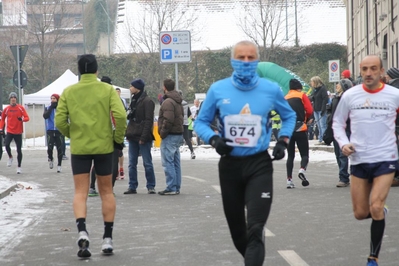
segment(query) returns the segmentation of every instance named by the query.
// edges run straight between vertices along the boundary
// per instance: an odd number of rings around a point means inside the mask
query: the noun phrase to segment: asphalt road
[[[29,207],[45,210],[43,214],[29,221],[25,229],[0,248],[0,266],[15,265],[120,265],[151,266],[169,265],[200,266],[243,265],[243,259],[235,249],[229,235],[222,208],[217,175],[217,160],[198,157],[194,160],[186,159],[182,160],[183,183],[180,195],[172,196],[146,195],[144,172],[140,159],[139,187],[137,195],[122,195],[129,185],[127,180],[117,181],[114,189],[117,201],[117,212],[114,230],[114,243],[115,255],[107,257],[101,255],[100,249],[103,230],[100,197],[88,198],[88,210],[87,227],[90,234],[92,257],[86,260],[78,260],[76,243],[77,231],[72,209],[73,187],[69,161],[64,161],[63,172],[59,174],[48,168],[44,150],[25,150],[23,162],[23,174],[17,175],[14,168],[7,168],[5,159],[0,162],[3,175],[19,181],[37,183],[41,185],[40,190],[51,193],[44,202]],[[371,220],[357,221],[352,214],[349,188],[336,188],[337,179],[337,167],[334,163],[318,162],[309,164],[307,176],[311,185],[307,188],[301,187],[299,178],[294,181],[298,188],[288,190],[285,186],[285,161],[279,161],[274,164],[274,200],[266,231],[266,257],[264,265],[281,266],[346,266],[365,265],[369,250],[369,231]],[[380,254],[380,266],[398,266],[399,226],[399,212],[396,204],[399,200],[398,188],[393,188],[388,199],[389,213],[382,250]],[[159,157],[155,157],[154,162],[157,180],[157,190],[164,190],[164,176]]]

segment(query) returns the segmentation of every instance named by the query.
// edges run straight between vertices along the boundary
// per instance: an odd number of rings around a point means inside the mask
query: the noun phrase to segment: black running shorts
[[[96,174],[102,176],[111,175],[112,171],[112,156],[113,152],[108,154],[88,155],[77,155],[71,154],[71,162],[73,175],[81,174],[90,173],[91,168],[93,163],[96,170]]]

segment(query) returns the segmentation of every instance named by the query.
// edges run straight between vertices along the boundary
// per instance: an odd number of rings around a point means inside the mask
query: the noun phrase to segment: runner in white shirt
[[[354,215],[357,220],[372,218],[370,253],[367,266],[376,266],[385,228],[385,215],[388,209],[384,206],[396,170],[398,166],[398,155],[395,131],[395,123],[397,112],[399,108],[399,90],[391,86],[382,83],[380,79],[384,73],[381,59],[375,55],[365,56],[360,65],[360,69],[363,80],[363,84],[355,86],[346,92],[342,97],[333,118],[333,126],[334,136],[342,150],[343,154],[350,157],[351,171],[351,192]],[[345,132],[346,122],[350,117],[351,135],[349,140]]]

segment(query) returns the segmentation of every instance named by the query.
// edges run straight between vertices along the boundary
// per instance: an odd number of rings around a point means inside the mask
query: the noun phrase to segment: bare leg
[[[97,176],[97,182],[100,195],[102,202],[102,210],[103,218],[105,222],[113,222],[115,217],[116,207],[116,203],[115,198],[113,193],[112,180],[112,174],[104,176],[98,175]]]
[[[90,175],[89,173],[86,173],[82,174],[73,175],[75,187],[75,191],[73,203],[74,214],[76,219],[81,218],[86,218],[87,211],[87,207],[86,202],[87,200],[90,181]]]

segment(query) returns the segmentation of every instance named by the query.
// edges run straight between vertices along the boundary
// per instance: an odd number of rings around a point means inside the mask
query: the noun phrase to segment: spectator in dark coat
[[[312,99],[313,103],[314,111],[314,117],[318,127],[319,131],[319,132],[318,136],[319,144],[324,144],[322,138],[327,126],[326,121],[327,116],[326,115],[326,106],[328,102],[329,98],[325,86],[319,76],[313,76],[310,81],[310,85],[313,89],[314,91]]]
[[[154,139],[153,133],[154,115],[155,104],[148,96],[144,89],[145,85],[144,81],[141,79],[136,79],[131,82],[130,90],[132,94],[132,99],[130,105],[130,112],[128,116],[129,123],[128,128],[133,130],[127,130],[126,138],[129,142],[129,185],[128,190],[123,193],[126,194],[137,194],[138,178],[137,168],[139,153],[139,151],[142,156],[146,180],[147,181],[146,186],[149,194],[156,194],[155,189],[155,176],[151,152],[152,142]]]

